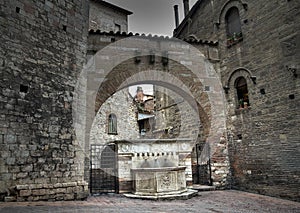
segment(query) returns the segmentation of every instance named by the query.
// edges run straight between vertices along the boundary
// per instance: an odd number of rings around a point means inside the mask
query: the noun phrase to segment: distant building
[[[128,30],[128,16],[132,14],[132,12],[105,1],[101,0],[90,0],[89,25],[89,29],[105,31],[106,32],[111,32],[109,31],[118,32],[127,32]]]
[[[138,86],[137,89],[136,94],[133,100],[137,108],[137,119],[139,126],[139,130],[142,135],[144,135],[147,133],[151,135],[152,135],[153,126],[154,122],[154,111],[155,109],[154,96],[145,94],[142,88],[143,87]]]

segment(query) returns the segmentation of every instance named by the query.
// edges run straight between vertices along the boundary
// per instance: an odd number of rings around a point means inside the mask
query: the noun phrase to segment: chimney
[[[175,23],[176,29],[179,25],[179,16],[178,9],[178,5],[174,5],[175,20]]]
[[[184,9],[184,13],[185,17],[186,17],[189,11],[189,0],[183,0]]]

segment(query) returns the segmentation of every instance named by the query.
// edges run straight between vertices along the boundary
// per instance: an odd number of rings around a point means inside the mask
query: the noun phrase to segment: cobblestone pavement
[[[95,212],[104,213],[179,213],[191,213],[195,212],[200,213],[213,213],[228,212],[232,213],[236,212],[249,213],[256,213],[275,212],[277,213],[300,212],[300,203],[271,197],[248,193],[237,191],[212,191],[208,192],[200,192],[199,196],[186,200],[152,201],[148,200],[132,199],[126,198],[121,195],[103,195],[96,197],[91,197],[86,201],[52,202],[29,202],[21,203],[17,202],[13,203],[0,203],[0,213],[38,213],[51,212],[55,213],[59,212],[74,213],[91,213]]]

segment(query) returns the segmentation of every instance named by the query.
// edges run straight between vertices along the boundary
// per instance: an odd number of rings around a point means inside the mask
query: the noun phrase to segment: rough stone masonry
[[[75,83],[85,61],[88,26],[88,2],[84,0],[71,1],[67,0],[38,0],[34,1],[2,0],[0,4],[0,68],[1,72],[0,117],[0,198],[5,201],[82,199],[87,196],[88,187],[84,179],[84,148],[79,145],[72,126],[72,104]],[[226,91],[227,109],[227,134],[225,138],[228,144],[231,173],[231,180],[225,180],[229,187],[280,197],[299,200],[300,171],[299,154],[299,34],[299,1],[291,0],[262,1],[230,0],[205,0],[197,2],[176,30],[174,36],[189,41],[203,39],[212,41],[217,57],[212,58],[207,48],[208,59],[213,62]],[[242,35],[236,43],[228,45],[228,39],[226,33],[226,15],[233,6],[239,10]],[[244,77],[248,86],[250,107],[239,109],[236,82],[239,77]],[[219,165],[217,159],[213,159],[212,167]],[[190,79],[188,83],[195,83]]]
[[[47,0],[31,1],[5,0],[0,2],[0,67],[1,71],[0,116],[0,200],[10,201],[15,199],[19,201],[28,200],[66,200],[81,199],[87,196],[88,188],[87,183],[83,181],[83,168],[81,164],[82,148],[78,146],[72,125],[72,102],[75,83],[85,61],[86,44],[88,28],[88,2],[84,0],[72,1],[65,0],[53,1]]]
[[[175,37],[183,39],[198,39],[217,40],[220,59],[218,63],[221,81],[226,91],[227,109],[227,130],[229,154],[232,176],[231,187],[248,191],[296,200],[300,200],[299,188],[300,184],[300,167],[299,100],[300,83],[299,79],[300,57],[300,2],[292,0],[257,1],[235,0],[205,0],[197,2],[179,26],[174,32]],[[249,103],[251,107],[239,109],[239,100],[237,92],[237,80],[242,77],[247,81]],[[233,10],[238,11],[235,21],[240,25],[240,37],[235,36],[234,41],[228,33],[229,19],[227,19]]]

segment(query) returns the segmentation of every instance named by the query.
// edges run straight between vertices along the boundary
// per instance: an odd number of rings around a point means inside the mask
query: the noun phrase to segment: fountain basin
[[[131,169],[133,177],[133,187],[135,195],[150,196],[154,196],[169,195],[179,194],[183,193],[187,191],[186,185],[185,172],[186,166],[179,166],[177,167],[172,167],[150,168],[141,168]]]

